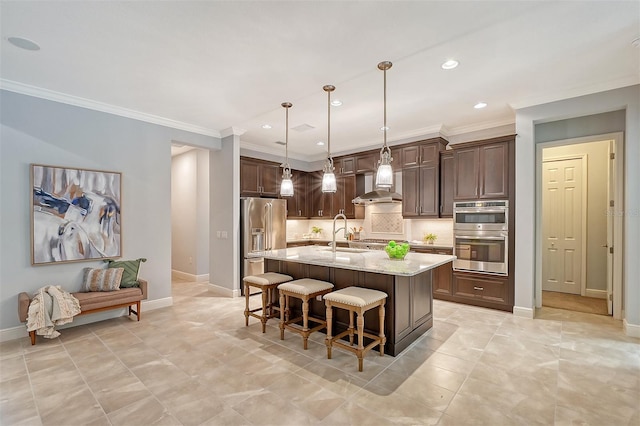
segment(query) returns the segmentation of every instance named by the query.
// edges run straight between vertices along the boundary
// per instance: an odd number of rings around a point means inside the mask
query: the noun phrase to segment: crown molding
[[[588,95],[640,84],[640,75],[631,75],[626,77],[586,86],[578,87],[534,97],[527,98],[523,100],[508,104],[515,110],[521,109],[554,102]]]
[[[0,79],[0,89],[26,95],[70,105],[106,113],[176,129],[213,137],[220,138],[221,136],[219,131],[174,120],[145,113],[105,103],[50,90],[6,79]]]
[[[515,117],[504,119],[484,122],[461,126],[449,128],[444,128],[442,133],[448,137],[463,135],[463,134],[486,130],[511,125],[515,125]]]
[[[241,128],[235,127],[230,127],[220,131],[220,137],[223,138],[234,135],[238,136],[242,136],[247,130]]]
[[[274,153],[274,148],[269,149],[268,147],[261,145],[254,144],[240,140],[240,148],[243,149],[249,150],[271,155],[278,155]],[[289,151],[289,155],[288,155],[290,159],[294,159],[305,162],[309,162],[310,155],[305,156],[295,152]]]

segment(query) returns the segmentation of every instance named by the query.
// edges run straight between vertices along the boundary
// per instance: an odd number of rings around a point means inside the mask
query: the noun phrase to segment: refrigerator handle
[[[267,235],[266,236],[266,244],[265,250],[272,250],[272,242],[273,210],[273,206],[270,202],[266,204],[267,210],[266,225],[265,227]]]

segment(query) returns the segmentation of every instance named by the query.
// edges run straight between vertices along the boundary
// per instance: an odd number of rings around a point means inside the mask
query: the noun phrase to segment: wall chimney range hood
[[[351,201],[357,205],[367,205],[379,203],[402,203],[402,195],[396,192],[392,192],[384,190],[373,190],[355,198]]]

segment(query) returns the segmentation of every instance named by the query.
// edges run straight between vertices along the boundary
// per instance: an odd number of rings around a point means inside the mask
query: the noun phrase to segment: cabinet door
[[[336,193],[331,196],[331,207],[330,212],[327,208],[325,203],[325,216],[328,216],[332,218],[336,215],[342,213],[348,218],[355,218],[355,207],[352,201],[355,197],[356,187],[356,176],[354,175],[340,176],[336,178],[337,189]]]
[[[422,274],[412,277],[411,281],[412,319],[412,324],[413,330],[427,321],[432,317],[431,313],[432,309],[432,292],[430,279],[428,274]]]
[[[355,157],[342,157],[336,165],[336,172],[335,170],[336,175],[347,175],[355,173]]]
[[[403,217],[414,217],[419,215],[419,205],[420,201],[419,197],[420,185],[419,187],[420,172],[420,168],[410,168],[402,170],[402,193],[403,194],[402,207]]]
[[[439,163],[439,143],[428,143],[430,144],[421,145],[419,146],[420,152],[419,161],[421,166],[432,166],[437,167]]]
[[[508,178],[509,174],[508,165],[509,154],[508,152],[509,146],[506,142],[492,145],[482,146],[479,148],[480,176],[480,184],[479,197],[484,199],[503,198],[508,197]]]
[[[454,173],[453,160],[453,153],[442,154],[440,161],[440,217],[453,217]]]
[[[287,218],[303,218],[307,217],[306,197],[307,193],[306,182],[306,173],[301,171],[292,170],[292,180],[294,188],[294,195],[291,197],[283,197],[287,202]]]
[[[436,268],[433,272],[433,290],[434,294],[439,294],[452,295],[452,264],[451,262]]]
[[[478,181],[479,151],[476,146],[471,148],[462,148],[455,151],[454,156],[454,199],[473,199],[478,198]]]
[[[372,172],[376,171],[377,167],[377,162],[379,158],[379,152],[369,152],[371,153],[361,154],[355,157],[356,159],[355,172],[358,173]]]
[[[278,165],[262,164],[260,168],[261,169],[260,174],[261,179],[262,195],[266,196],[270,196],[277,197],[279,194],[279,185],[281,169]]]
[[[418,167],[420,160],[420,146],[414,145],[416,146],[410,146],[401,148],[400,155],[400,162],[402,168],[411,167]]]
[[[508,279],[504,279],[489,277],[480,277],[456,272],[453,276],[453,295],[469,298],[480,299],[490,302],[505,304],[509,302],[508,283]]]
[[[329,217],[331,214],[331,198],[333,194],[326,194],[322,192],[322,182],[323,172],[319,171],[308,174],[308,200],[309,206],[308,217]]]
[[[439,211],[439,191],[438,172],[439,168],[437,162],[435,165],[421,166],[419,169],[420,180],[419,201],[419,215],[422,216],[438,217]]]
[[[259,176],[260,168],[259,163],[244,159],[241,159],[240,164],[240,187],[241,196],[254,196],[260,194],[260,183]]]

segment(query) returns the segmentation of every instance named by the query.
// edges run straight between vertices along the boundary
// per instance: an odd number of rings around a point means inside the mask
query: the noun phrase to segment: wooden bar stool
[[[386,342],[384,331],[385,309],[387,294],[381,291],[357,287],[348,287],[329,293],[324,296],[326,307],[327,335],[326,340],[328,360],[332,355],[332,347],[336,345],[357,354],[358,362],[358,370],[363,372],[363,358],[367,351],[379,344],[380,356],[384,356],[384,346]],[[349,329],[332,338],[333,306],[349,310]],[[364,332],[364,313],[378,306],[379,318],[379,336]],[[353,318],[354,312],[357,313],[357,330],[354,330]],[[353,347],[354,333],[358,336],[358,347]],[[349,345],[339,340],[349,334]],[[364,336],[374,340],[365,347]]]
[[[303,349],[307,349],[308,338],[311,333],[326,327],[326,322],[327,321],[309,316],[309,300],[313,300],[316,296],[325,295],[333,290],[334,285],[331,283],[314,279],[304,278],[280,284],[278,288],[280,295],[280,313],[281,317],[280,324],[280,338],[284,341],[284,330],[286,328],[303,336]],[[294,297],[302,300],[302,317],[290,318],[290,307],[289,298]],[[318,325],[310,329],[309,326],[309,320],[318,324]],[[301,326],[297,324],[301,319],[304,324]]]
[[[265,333],[267,320],[276,317],[273,310],[278,310],[273,303],[273,293],[278,284],[293,280],[291,276],[272,272],[268,272],[263,274],[246,276],[243,280],[246,305],[244,313],[245,317],[245,325],[248,326],[249,322],[249,315],[262,321],[262,333]],[[257,308],[251,309],[249,300],[250,296],[250,287],[256,287],[261,290],[262,302],[262,306]],[[256,314],[255,311],[261,311],[261,314]]]

